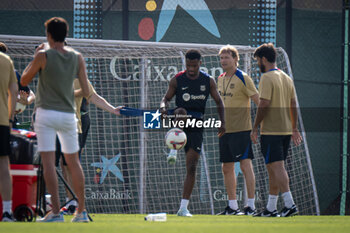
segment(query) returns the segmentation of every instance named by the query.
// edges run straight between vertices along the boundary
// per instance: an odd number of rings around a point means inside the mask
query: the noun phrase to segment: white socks
[[[269,195],[267,206],[268,207],[266,207],[268,211],[272,212],[278,209],[277,208],[278,195]]]
[[[234,210],[237,210],[238,208],[237,200],[229,200],[229,207]]]
[[[269,195],[269,197],[267,205],[267,210],[271,212],[277,209],[277,205],[278,197],[277,195]],[[290,208],[295,204],[293,200],[292,194],[289,190],[288,192],[282,193],[282,197],[284,201],[285,207]]]
[[[247,206],[248,206],[253,210],[255,210],[255,198],[250,199],[248,198],[247,202]]]
[[[180,209],[187,209],[189,202],[189,200],[185,199],[181,199]]]
[[[3,208],[3,213],[6,212],[7,212],[11,214],[12,212],[12,200],[8,201],[4,201],[2,202]]]
[[[293,199],[292,195],[290,191],[283,193],[282,196],[283,199],[285,204],[285,207],[290,208],[295,204],[293,200]]]
[[[234,210],[237,210],[238,209],[238,205],[237,200],[229,200],[228,203],[229,207]],[[253,210],[255,210],[255,198],[251,198],[253,199],[248,199],[247,203],[247,207],[248,206]]]

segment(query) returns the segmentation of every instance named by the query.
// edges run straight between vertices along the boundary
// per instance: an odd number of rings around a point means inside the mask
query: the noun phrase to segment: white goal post
[[[185,172],[185,156],[183,150],[179,154],[175,166],[168,165],[166,159],[164,137],[166,129],[153,130],[143,129],[143,117],[118,117],[98,109],[91,104],[89,110],[91,126],[85,149],[81,161],[86,177],[86,202],[88,211],[98,213],[146,213],[159,212],[176,213],[180,202]],[[202,54],[202,69],[216,79],[222,71],[217,53],[223,45],[142,42],[126,41],[73,39],[67,38],[68,44],[83,54],[86,60],[89,79],[97,92],[113,105],[124,105],[129,107],[156,110],[167,89],[169,80],[178,72],[184,69],[184,53],[191,48],[197,48]],[[218,138],[214,129],[206,129],[204,134],[203,154],[198,165],[196,183],[191,198],[189,208],[192,214],[215,214],[227,206],[227,195],[225,190],[219,157]],[[320,213],[316,189],[306,137],[301,115],[299,110],[299,126],[304,140],[300,146],[291,145],[286,165],[290,178],[291,191],[301,215],[319,215]],[[8,54],[13,59],[15,68],[21,73],[32,59],[35,47],[47,39],[43,37],[0,35],[0,41],[6,43],[9,48]],[[256,206],[261,209],[266,204],[268,192],[268,177],[259,144],[253,147],[255,157],[253,164],[256,177]],[[247,46],[236,46],[240,55],[239,67],[250,75],[257,86],[260,74],[256,62],[252,57],[255,48]],[[278,48],[277,66],[293,77],[288,58],[283,48]],[[242,173],[237,164],[236,173],[238,178],[237,197],[241,208],[243,207],[245,191]],[[206,109],[206,117],[217,117],[216,106],[213,100],[209,97]],[[30,106],[18,117],[21,122],[29,121],[34,107]],[[36,92],[37,77],[29,87]],[[65,196],[62,184],[60,190],[61,200]],[[255,116],[256,107],[252,102],[252,112]],[[279,208],[282,208],[282,202],[280,197]]]

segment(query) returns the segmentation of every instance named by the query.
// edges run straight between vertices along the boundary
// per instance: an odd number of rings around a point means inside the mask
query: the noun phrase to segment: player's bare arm
[[[14,120],[14,116],[15,112],[17,99],[18,85],[16,82],[13,82],[9,84],[8,89],[8,108],[9,118],[10,120]]]
[[[210,94],[216,103],[217,107],[217,109],[221,122],[221,126],[219,129],[218,136],[220,137],[224,134],[226,130],[225,125],[225,119],[224,115],[225,115],[224,105],[222,100],[217,90],[217,86],[215,81],[212,77],[210,80]]]
[[[177,85],[176,78],[177,77],[173,77],[170,81],[169,84],[168,89],[160,104],[160,110],[162,114],[163,115],[167,113],[167,110],[169,103],[174,96],[175,96],[176,92]]]
[[[268,108],[270,105],[271,101],[266,99],[260,98],[260,100],[257,111],[253,128],[251,132],[251,139],[254,144],[258,143],[257,142],[258,131],[258,127],[266,115]]]
[[[256,105],[257,106],[259,106],[259,102],[260,102],[259,98],[259,94],[254,94],[256,95],[250,96],[250,97]]]
[[[83,92],[81,88],[77,88],[79,89],[75,89],[74,92],[74,97],[84,97],[83,94]],[[89,94],[87,98],[86,99],[88,102],[89,100],[87,99],[91,98],[92,93],[93,95],[92,89],[91,91],[89,87]],[[88,85],[91,85],[90,81],[88,79]]]
[[[121,106],[115,107],[113,106],[106,100],[101,96],[96,93],[93,93],[88,100],[90,102],[97,106],[99,108],[106,111],[116,115],[120,116],[120,109],[121,109],[125,106]]]
[[[32,80],[35,76],[40,70],[45,68],[46,62],[46,52],[43,50],[37,50],[34,57],[34,60],[30,63],[28,65],[23,72],[20,83],[23,86],[27,86]]]
[[[290,109],[291,113],[292,127],[293,131],[292,132],[292,141],[293,141],[295,145],[299,145],[301,143],[302,139],[302,138],[297,127],[298,119],[297,107],[295,98],[294,98],[292,99],[291,100],[291,104]]]

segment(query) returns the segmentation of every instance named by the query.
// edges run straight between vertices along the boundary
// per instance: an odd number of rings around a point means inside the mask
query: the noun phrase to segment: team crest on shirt
[[[206,90],[206,86],[204,85],[200,85],[200,91],[204,92]]]
[[[189,93],[184,93],[182,97],[185,102],[186,100],[186,102],[190,100],[191,97]]]
[[[230,89],[234,89],[235,85],[236,84],[232,83],[230,85]]]

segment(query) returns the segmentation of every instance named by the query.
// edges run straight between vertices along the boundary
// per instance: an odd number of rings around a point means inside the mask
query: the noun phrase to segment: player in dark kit
[[[200,71],[201,59],[201,55],[198,50],[193,50],[193,49],[186,52],[186,70],[179,73],[174,77],[170,81],[168,89],[160,104],[160,109],[164,117],[167,113],[168,102],[176,95],[176,105],[177,107],[174,112],[177,120],[186,120],[183,116],[190,115],[194,118],[199,121],[203,120],[203,117],[207,100],[209,95],[210,94],[216,103],[218,112],[221,122],[221,126],[218,130],[218,137],[222,136],[225,132],[224,105],[218,92],[215,80],[205,73]],[[183,129],[187,136],[187,143],[185,147],[186,157],[186,175],[180,208],[177,215],[180,216],[192,217],[187,207],[194,186],[195,180],[196,169],[200,154],[203,138],[203,128],[192,127],[186,127]],[[176,152],[175,149],[169,153],[172,154]]]

